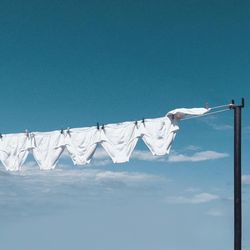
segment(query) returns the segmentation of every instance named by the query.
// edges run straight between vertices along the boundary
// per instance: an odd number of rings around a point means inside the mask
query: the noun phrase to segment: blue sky
[[[203,107],[207,101],[211,107],[228,103],[234,98],[239,102],[241,97],[246,97],[246,106],[243,111],[243,206],[244,222],[243,249],[249,249],[250,243],[249,234],[249,211],[250,158],[249,154],[250,132],[249,103],[250,97],[250,32],[250,5],[248,1],[122,1],[46,1],[8,1],[2,0],[0,4],[0,54],[1,112],[0,133],[23,132],[26,128],[30,131],[47,131],[61,128],[90,126],[99,122],[104,124],[165,115],[169,110],[180,107]],[[190,250],[224,250],[233,249],[233,112],[229,111],[216,115],[182,122],[169,157],[153,158],[144,144],[139,141],[130,163],[114,165],[100,147],[92,163],[87,167],[74,167],[66,154],[62,157],[56,170],[47,172],[39,171],[31,155],[20,173],[6,173],[0,165],[0,214],[1,222],[0,231],[1,245],[5,250],[14,249],[86,249],[90,250],[109,249],[149,250],[153,249]]]

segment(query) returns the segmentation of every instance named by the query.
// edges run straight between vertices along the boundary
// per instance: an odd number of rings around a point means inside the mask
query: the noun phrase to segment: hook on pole
[[[244,107],[245,105],[245,99],[243,97],[241,100],[241,107]]]
[[[235,102],[233,98],[230,105],[230,109],[238,107],[243,108],[245,107],[245,99],[243,98],[241,98],[241,104],[239,105],[235,104]]]

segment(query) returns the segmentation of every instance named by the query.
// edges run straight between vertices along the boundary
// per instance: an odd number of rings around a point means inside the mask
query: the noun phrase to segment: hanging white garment
[[[100,141],[100,130],[95,127],[91,127],[87,128],[80,128],[70,129],[69,133],[66,134],[65,140],[65,144],[68,151],[75,166],[76,165],[84,165],[90,162],[93,155],[96,149],[97,145]]]
[[[153,119],[145,119],[144,122],[140,122],[140,132],[143,140],[152,153],[153,155],[157,155],[161,156],[164,155],[169,154],[172,144],[175,138],[177,132],[179,128],[177,121],[181,119],[187,115],[203,115],[211,109],[199,108],[193,108],[189,109],[185,108],[176,109],[171,111],[164,117]]]
[[[168,112],[166,116],[153,119],[146,119],[137,123],[133,122],[126,122],[106,125],[102,128],[97,129],[96,127],[72,129],[66,133],[61,133],[61,131],[25,133],[15,134],[5,134],[0,137],[0,158],[6,169],[12,171],[19,170],[27,157],[29,150],[32,150],[34,157],[40,168],[46,170],[55,168],[59,158],[66,147],[75,165],[81,165],[89,163],[96,149],[98,143],[100,143],[111,158],[114,163],[128,162],[140,136],[144,142],[154,155],[164,155],[169,153],[173,140],[175,139],[176,133],[179,129],[178,122],[187,115],[195,116],[204,114],[211,110],[204,108],[180,108]]]
[[[173,117],[177,119],[177,120],[181,119],[187,115],[191,115],[195,116],[202,115],[210,111],[210,109],[208,108],[178,108],[180,109],[175,109],[171,111],[170,110],[167,114],[167,116],[171,117],[169,116],[175,116]]]
[[[140,135],[136,125],[135,122],[125,122],[121,123],[104,125],[106,126],[101,130],[102,134],[101,140],[101,144],[105,150],[109,155],[114,163],[123,163],[129,161],[129,159],[137,143],[138,139]]]
[[[145,119],[144,122],[140,121],[140,132],[142,139],[154,156],[155,155],[161,156],[162,155],[169,154],[170,149],[173,141],[175,137],[176,133],[179,129],[178,125],[168,117],[160,117],[162,118],[150,119]]]
[[[28,155],[29,151],[29,150],[33,148],[33,143],[31,135],[23,133],[19,133],[21,134],[3,134],[0,139],[0,159],[3,164],[7,170],[11,171],[15,171],[19,170],[25,161]]]
[[[45,170],[54,169],[58,161],[58,160],[64,149],[65,143],[64,141],[65,137],[61,132],[62,131],[54,131],[50,132],[33,132],[34,142],[33,155],[38,164],[40,168],[40,169]]]

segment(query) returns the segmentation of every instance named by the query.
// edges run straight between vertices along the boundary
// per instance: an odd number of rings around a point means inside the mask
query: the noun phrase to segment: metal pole
[[[244,106],[244,100],[242,97],[242,101],[241,105],[234,105],[234,101],[232,101],[232,107],[234,110],[234,250],[241,250],[242,248],[242,209],[241,188],[241,135],[241,110]]]

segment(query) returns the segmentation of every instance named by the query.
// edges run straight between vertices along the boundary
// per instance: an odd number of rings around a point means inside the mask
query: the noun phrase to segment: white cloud
[[[71,167],[66,164],[59,164],[58,168],[50,171],[41,171],[38,167],[34,168],[35,162],[31,161],[23,166],[22,170],[9,174],[11,175],[20,176],[35,177],[27,180],[30,182],[38,178],[42,178],[45,183],[49,183],[52,177],[53,181],[50,183],[53,185],[57,183],[63,183],[61,184],[69,183],[73,184],[80,181],[84,187],[90,183],[97,184],[103,182],[108,183],[108,182],[112,183],[113,181],[120,182],[125,184],[140,183],[145,182],[145,183],[162,180],[163,178],[159,176],[145,173],[136,172],[118,171],[116,170],[112,171],[88,168],[80,169],[77,167],[72,168],[65,171],[63,169]]]
[[[110,158],[106,151],[102,148],[100,147],[98,147],[95,152],[93,158],[98,160]]]
[[[186,154],[179,154],[174,151],[169,155],[161,156],[155,156],[148,150],[134,150],[133,155],[132,153],[131,159],[142,160],[140,161],[169,162],[173,163],[176,162],[196,162],[200,161],[213,160],[227,157],[230,156],[226,153],[222,153],[214,151],[203,151],[194,153],[190,155]],[[113,164],[111,159],[103,148],[98,148],[96,151],[94,156],[90,163],[83,166],[75,166],[69,163],[61,163],[56,166],[56,169],[64,168],[70,169],[80,167],[86,167],[97,166],[95,167],[105,166]],[[33,161],[27,161],[21,169],[39,169],[39,168],[36,162],[32,160]],[[70,159],[67,151],[62,154],[62,160]],[[243,179],[243,183],[249,182],[246,175]],[[189,149],[192,150],[192,147]]]
[[[185,147],[184,150],[185,151],[197,151],[201,149],[201,147],[194,145],[189,145]]]
[[[97,166],[95,167],[102,166],[106,166],[112,164],[113,164],[111,160],[112,159],[103,159],[97,160],[93,159],[90,163],[89,165],[92,166]]]
[[[89,200],[104,200],[111,199],[115,196],[121,198],[125,195],[136,197],[144,195],[154,194],[154,190],[158,189],[159,185],[166,184],[165,178],[160,176],[139,172],[121,171],[117,170],[111,171],[104,171],[100,169],[92,169],[90,168],[80,169],[76,167],[67,166],[67,164],[59,164],[57,169],[50,171],[42,171],[37,167],[33,167],[34,161],[24,165],[24,168],[20,171],[15,173],[11,172],[7,174],[0,172],[0,220],[7,216],[19,215],[23,217],[23,210],[28,217],[33,214],[48,213],[56,210],[55,208],[63,209],[74,204],[89,202]],[[68,168],[66,172],[63,168]]]
[[[169,203],[176,204],[197,204],[206,203],[220,199],[219,198],[219,196],[213,194],[207,193],[201,193],[191,196],[188,197],[182,196],[169,197],[165,200]]]
[[[169,156],[168,161],[171,162],[196,162],[200,161],[213,160],[227,157],[230,155],[226,153],[215,152],[217,151],[200,151],[202,152],[197,152],[192,155],[178,154],[173,154]]]
[[[207,211],[206,214],[212,216],[218,217],[219,216],[223,216],[222,210],[221,212],[219,209],[211,209]]]
[[[212,127],[216,130],[232,130],[233,128],[233,126],[228,124],[213,124]]]
[[[163,159],[163,157],[158,156],[154,156],[149,150],[145,151],[147,150],[134,150],[134,151],[131,158],[139,160],[148,161],[153,161],[161,159]]]
[[[140,150],[138,149],[134,150],[130,158],[143,161],[166,162],[196,162],[200,161],[213,160],[227,157],[230,156],[226,153],[224,153],[213,151],[198,151],[202,149],[198,146],[192,145],[188,145],[181,151],[185,153],[179,153],[173,150],[172,149],[169,155],[160,156],[156,156],[152,154],[150,150]],[[110,157],[103,147],[98,146],[94,154],[90,164],[92,166],[104,166],[112,164],[112,161]],[[63,160],[70,160],[70,155],[67,149],[65,149],[60,158]]]
[[[126,172],[122,171],[124,172],[105,171],[101,171],[97,173],[96,172],[95,179],[97,181],[118,181],[126,183],[137,183],[158,180],[160,179],[160,177],[143,173],[139,173],[133,172],[132,173]]]
[[[213,160],[228,157],[229,155],[230,154],[213,151],[204,151],[196,152],[190,155],[186,154],[181,154],[177,153],[174,151],[170,152],[170,154],[165,156],[154,156],[150,151],[142,150],[135,150],[133,153],[131,158],[144,161],[172,162],[196,162],[200,161]],[[191,146],[190,150],[194,151],[195,149]]]
[[[242,178],[242,184],[246,185],[250,185],[250,175],[243,175]]]
[[[131,156],[131,159],[135,159],[145,161],[154,161],[159,160],[164,158],[159,156],[155,156],[148,150],[134,150]],[[93,165],[99,164],[99,162],[100,160],[105,161],[109,160],[110,161],[106,164],[111,163],[111,160],[109,156],[104,149],[100,148],[98,148],[95,153],[93,158],[94,162]],[[97,162],[98,160],[98,164]],[[101,163],[100,165],[102,165]],[[105,165],[104,163],[103,165]]]
[[[161,156],[155,156],[148,150],[149,151],[143,150],[135,150],[133,153],[131,158],[144,161],[148,161],[169,162],[195,162],[202,161],[219,159],[224,158],[229,156],[229,154],[227,153],[223,153],[209,150],[205,151],[196,152],[192,154],[184,154],[178,153],[173,150],[171,151],[169,155]],[[195,151],[199,149],[199,147],[190,145],[186,149],[185,147],[185,151]]]

